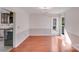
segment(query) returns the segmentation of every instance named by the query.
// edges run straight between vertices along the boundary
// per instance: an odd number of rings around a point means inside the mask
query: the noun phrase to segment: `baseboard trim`
[[[72,47],[78,51],[79,51],[79,48],[76,46],[72,45]]]
[[[23,44],[23,41],[29,37],[31,35],[27,35],[24,39],[20,41],[17,45],[9,50],[9,52],[12,52],[12,50],[19,46],[22,42]]]
[[[12,48],[7,51],[11,52],[14,48]]]
[[[16,48],[18,46],[26,39],[30,36],[52,36],[52,34],[35,34],[31,35],[28,35],[22,40],[13,48]]]
[[[52,36],[52,34],[32,34],[29,36]]]
[[[23,37],[23,41],[22,39],[14,48],[18,47],[22,42],[30,36],[31,35],[27,35],[24,39]]]

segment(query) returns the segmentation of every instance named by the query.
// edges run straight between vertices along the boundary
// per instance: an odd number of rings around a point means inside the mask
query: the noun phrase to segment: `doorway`
[[[51,21],[51,34],[54,35],[59,35],[59,24],[58,17],[53,17]]]
[[[64,34],[65,22],[64,15],[62,18],[61,16],[60,23],[60,35],[64,36]]]

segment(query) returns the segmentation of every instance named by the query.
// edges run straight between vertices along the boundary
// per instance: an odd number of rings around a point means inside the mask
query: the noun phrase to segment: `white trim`
[[[78,45],[72,45],[72,47],[76,49],[78,52],[79,50],[79,49]]]
[[[29,34],[24,38],[22,38],[24,39],[20,41],[20,42],[16,44],[14,48],[18,47],[22,42],[30,36],[53,36],[50,34],[33,34],[29,35]]]
[[[14,48],[18,47],[23,41],[29,37],[29,34],[22,39],[24,40],[22,40],[17,44],[16,44]]]
[[[52,34],[30,34],[30,36],[52,36]]]
[[[70,32],[68,33],[72,34],[79,37],[79,35],[75,34],[75,33],[68,31],[66,32]]]
[[[72,42],[72,47],[76,49],[78,52],[79,50],[79,44],[78,43],[74,44]],[[79,35],[77,35],[71,32],[67,31],[68,33],[77,37],[79,37]]]
[[[7,51],[9,52],[14,48],[11,48]]]

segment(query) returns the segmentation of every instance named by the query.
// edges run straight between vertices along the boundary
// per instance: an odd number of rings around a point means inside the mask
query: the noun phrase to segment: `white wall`
[[[73,8],[71,9],[65,13],[65,20],[67,25],[66,26],[67,31],[79,36],[79,26],[78,28],[79,22],[79,8]]]
[[[30,17],[30,27],[31,29],[36,28],[37,29],[42,28],[49,29],[50,28],[50,24],[51,16],[50,16],[43,14],[31,14]]]
[[[51,27],[50,22],[52,18],[52,16],[48,15],[50,16],[43,14],[31,14],[30,17],[30,34],[33,35],[50,35],[51,31],[50,33],[50,25]]]
[[[36,36],[41,35],[55,35],[56,33],[56,36],[59,32],[59,21],[58,23],[59,19],[59,15],[57,14],[52,15],[54,14],[51,15],[47,14],[31,14],[30,17],[30,35],[38,35]],[[57,18],[57,24],[58,22],[57,27],[57,31],[53,30],[53,18]]]
[[[65,27],[66,31],[67,31],[72,43],[72,45],[76,46],[77,44],[79,47],[79,8],[75,7],[76,8],[72,8],[66,12],[65,13],[64,17],[65,15]]]
[[[13,43],[14,47],[16,47],[22,42],[23,42],[24,39],[29,36],[29,14],[21,8],[8,8],[6,9],[12,10],[15,14],[14,13],[15,18],[14,19],[15,25],[14,29],[15,28],[14,38],[14,42]]]
[[[17,45],[17,43],[18,43],[22,40],[23,41],[27,36],[28,38],[29,32],[29,17],[28,13],[22,10],[17,10],[16,13],[16,41],[15,45]]]

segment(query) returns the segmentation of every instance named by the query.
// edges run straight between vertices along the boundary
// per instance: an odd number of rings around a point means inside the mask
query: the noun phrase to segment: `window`
[[[53,20],[53,29],[56,30],[56,25],[57,19],[55,17]]]
[[[64,25],[65,27],[64,17],[62,17],[62,34],[64,34]]]

